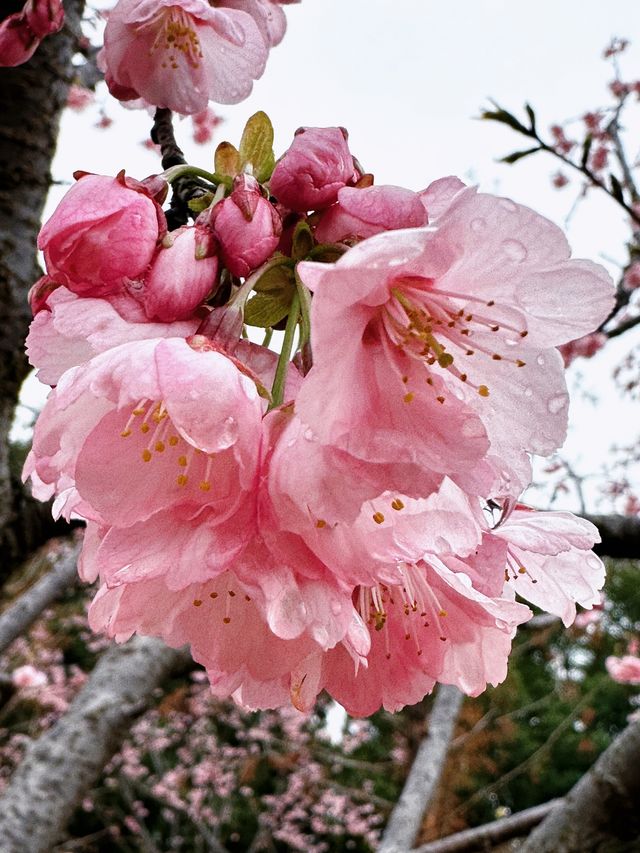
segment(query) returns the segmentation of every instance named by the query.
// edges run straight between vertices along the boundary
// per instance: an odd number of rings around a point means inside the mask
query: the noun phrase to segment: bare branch
[[[47,853],[55,845],[75,808],[121,742],[124,735],[133,722],[147,707],[153,692],[171,674],[189,665],[192,660],[185,650],[169,649],[157,639],[137,637],[124,645],[111,647],[104,655],[65,715],[28,748],[25,758],[15,772],[0,802],[0,835],[3,853]]]
[[[531,834],[521,849],[522,853],[583,853],[588,850],[635,850],[640,833],[640,774],[637,769],[640,762],[640,720],[627,727],[598,759],[594,765],[576,784],[559,808],[553,810],[537,829]]]
[[[470,851],[481,849],[487,849],[512,838],[523,835],[536,826],[557,806],[564,802],[559,798],[537,806],[527,809],[505,818],[470,829],[459,832],[445,838],[422,845],[410,853],[466,853]]]
[[[32,560],[45,560],[52,562],[52,569],[0,615],[0,655],[17,638],[24,633],[46,608],[77,580],[76,565],[81,546],[81,540],[71,543],[52,559],[49,555],[50,547],[45,546]]]
[[[381,842],[379,853],[406,853],[412,847],[419,832],[425,812],[434,794],[444,766],[450,741],[464,697],[457,688],[449,685],[441,685],[438,691],[429,720],[429,729],[427,737],[421,743],[398,802],[392,812]]]

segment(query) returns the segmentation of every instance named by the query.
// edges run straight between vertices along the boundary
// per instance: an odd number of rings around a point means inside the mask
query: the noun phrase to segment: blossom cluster
[[[54,498],[54,512],[87,520],[80,570],[84,579],[101,581],[89,613],[90,625],[121,642],[136,632],[161,637],[172,646],[187,644],[206,669],[213,692],[254,709],[292,705],[308,711],[324,688],[355,716],[416,702],[441,681],[474,695],[504,679],[515,629],[532,615],[523,599],[572,623],[578,603],[587,608],[598,602],[604,567],[590,549],[598,537],[594,526],[565,512],[535,512],[517,502],[531,480],[531,454],[549,455],[564,441],[568,401],[559,346],[593,331],[611,309],[614,287],[602,267],[572,258],[562,231],[542,217],[508,199],[485,195],[453,178],[438,179],[421,192],[374,184],[351,154],[346,132],[339,128],[302,128],[274,167],[266,115],[251,118],[238,150],[226,142],[218,147],[210,191],[196,200],[193,223],[169,233],[161,205],[168,188],[161,175],[142,181],[82,174],[39,234],[48,274],[32,288],[33,322],[27,343],[30,360],[53,390],[38,421],[25,471],[40,499]],[[274,330],[283,330],[280,355],[266,347]],[[249,326],[266,330],[263,345],[248,340]],[[170,182],[190,169],[177,166],[164,175]]]

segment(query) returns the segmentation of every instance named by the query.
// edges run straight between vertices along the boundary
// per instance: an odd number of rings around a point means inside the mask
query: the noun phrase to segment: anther
[[[403,401],[406,403],[410,403],[414,399],[414,395],[413,392],[409,392],[403,396]]]
[[[489,390],[487,386],[485,385],[480,385],[478,388],[478,393],[481,397],[485,397],[485,398],[489,396]]]
[[[316,522],[316,528],[321,529],[325,527],[326,527],[326,521],[323,519],[318,519]]]
[[[385,521],[384,515],[380,512],[378,511],[373,514],[372,518],[376,524],[381,524]]]
[[[393,510],[399,511],[403,509],[404,508],[404,504],[399,498],[395,498],[391,503],[391,506]]]
[[[196,607],[200,607],[202,604],[202,600],[198,599],[196,599],[193,601],[193,605]]]

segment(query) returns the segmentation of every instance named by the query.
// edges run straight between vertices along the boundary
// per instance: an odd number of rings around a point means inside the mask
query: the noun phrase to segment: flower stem
[[[223,183],[229,190],[232,186],[232,180],[230,177],[216,173],[212,173],[198,167],[187,164],[173,166],[163,172],[161,176],[171,184],[179,178],[186,176],[200,177],[217,186]]]
[[[293,347],[293,341],[300,313],[300,302],[297,290],[293,296],[287,320],[281,352],[278,360],[272,390],[272,402],[269,408],[272,409],[282,404],[288,365]]]

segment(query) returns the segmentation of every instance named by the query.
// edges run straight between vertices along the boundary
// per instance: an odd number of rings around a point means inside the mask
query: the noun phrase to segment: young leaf
[[[506,124],[518,132],[529,137],[533,135],[532,131],[524,126],[515,116],[500,107],[495,110],[486,110],[482,112],[480,117],[484,120],[490,120]]]
[[[233,144],[229,142],[222,142],[217,147],[214,160],[216,173],[232,178],[239,174],[242,170],[240,154]]]
[[[532,107],[527,103],[525,103],[525,109],[528,115],[530,122],[530,127],[533,135],[536,133],[536,118],[535,113]]]
[[[581,163],[581,168],[584,169],[587,164],[590,152],[592,146],[593,138],[590,133],[586,135],[582,148]]]
[[[292,256],[295,261],[306,259],[313,247],[315,243],[313,235],[309,226],[306,221],[302,220],[296,226],[293,234],[292,243]]]
[[[500,159],[500,163],[501,162],[509,164],[513,164],[518,161],[542,149],[538,146],[532,148],[524,150],[517,151]]]
[[[249,163],[252,167],[254,177],[261,182],[268,180],[273,170],[275,163],[273,148],[274,133],[272,124],[266,113],[259,111],[249,118],[243,132],[239,148],[239,153],[242,169]]]
[[[614,174],[610,174],[611,192],[616,201],[620,203],[624,203],[624,199],[623,190],[622,186],[617,178]]]
[[[244,318],[246,324],[263,328],[273,327],[288,315],[295,287],[285,289],[268,291],[263,293],[257,293],[245,304]]]

